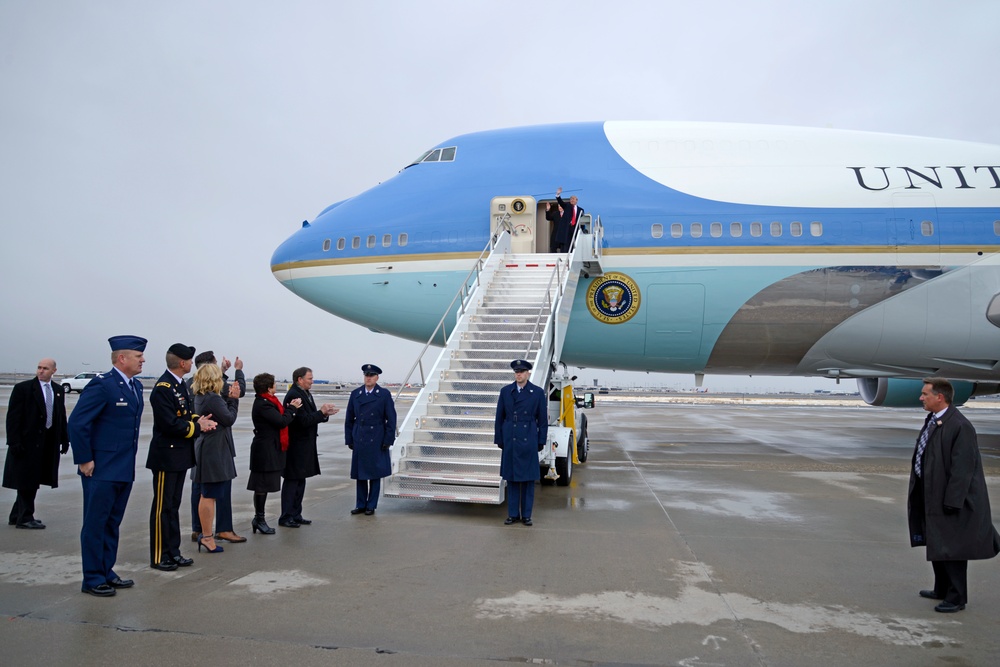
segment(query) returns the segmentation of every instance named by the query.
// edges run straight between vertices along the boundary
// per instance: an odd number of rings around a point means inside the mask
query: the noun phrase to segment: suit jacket
[[[539,387],[529,382],[518,393],[516,382],[502,388],[499,395],[496,413],[494,443],[502,449],[500,476],[509,481],[517,482],[537,480],[540,476],[538,449],[546,444],[548,421],[546,395]]]
[[[156,384],[150,394],[150,404],[153,411],[153,434],[150,442],[146,465],[150,470],[172,472],[185,471],[195,466],[194,442],[200,432],[192,400],[188,392],[186,383],[178,381],[169,371],[165,371]]]
[[[142,394],[142,386],[137,380],[138,395],[117,371],[113,370],[98,376],[86,386],[68,420],[68,432],[73,454],[73,462],[78,465],[94,461],[93,479],[115,482],[133,482],[141,417],[144,405]]]
[[[388,448],[394,444],[397,418],[391,393],[387,390],[376,384],[369,395],[363,385],[351,392],[345,416],[345,443],[353,448],[350,478],[358,480],[380,479],[391,475],[391,460]]]
[[[913,465],[916,459],[916,446],[911,462],[907,509],[912,546],[926,546],[927,559],[933,561],[989,559],[1000,553],[1000,536],[993,526],[987,490],[975,428],[957,408],[949,407],[929,436],[922,460],[922,478],[916,477]],[[934,415],[928,415],[926,424]]]
[[[58,468],[60,457],[60,448],[68,448],[69,442],[63,388],[55,383],[51,383],[53,398],[52,427],[47,430],[45,426],[47,416],[43,391],[39,379],[35,378],[17,384],[12,388],[6,419],[6,428],[8,449],[2,484],[7,488],[17,489],[19,485],[37,487],[40,483],[54,488],[58,486]]]
[[[302,406],[297,412],[294,420],[288,425],[289,444],[283,476],[290,479],[303,479],[320,474],[317,443],[318,435],[318,424],[327,422],[329,417],[317,409],[311,393],[294,384],[286,394],[283,402],[286,410],[288,410],[290,401],[296,398],[302,399]]]

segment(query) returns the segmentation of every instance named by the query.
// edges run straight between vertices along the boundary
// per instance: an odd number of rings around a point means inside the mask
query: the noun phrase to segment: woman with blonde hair
[[[195,410],[197,414],[211,414],[217,425],[216,430],[200,434],[195,444],[196,467],[194,481],[201,483],[201,496],[198,509],[203,534],[198,535],[198,551],[203,547],[210,553],[220,553],[224,549],[215,543],[213,530],[215,515],[216,498],[223,497],[227,485],[231,487],[232,481],[237,475],[235,464],[235,447],[231,428],[237,418],[240,388],[237,383],[231,383],[227,397],[220,396],[224,383],[221,368],[215,364],[206,364],[197,369],[191,386],[195,396]]]

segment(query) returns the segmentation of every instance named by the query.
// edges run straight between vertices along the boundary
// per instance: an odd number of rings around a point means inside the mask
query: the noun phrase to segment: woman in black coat
[[[254,492],[255,516],[252,523],[253,533],[274,534],[275,530],[267,525],[265,518],[265,505],[268,492],[280,492],[281,474],[285,466],[288,443],[288,424],[293,421],[302,403],[298,398],[291,401],[286,409],[275,395],[275,377],[268,373],[260,373],[253,378],[255,395],[252,411],[254,434],[250,450],[250,475],[247,488]]]
[[[225,497],[227,486],[231,488],[232,480],[237,476],[235,464],[235,446],[231,428],[237,418],[240,387],[236,382],[229,386],[229,394],[225,398],[220,395],[224,382],[221,368],[214,364],[206,364],[197,369],[192,385],[196,413],[200,415],[211,415],[218,427],[214,430],[200,435],[195,443],[196,466],[193,480],[200,484],[201,494],[198,510],[202,529],[206,534],[198,536],[199,552],[203,546],[211,553],[218,553],[224,550],[215,544],[213,528],[215,516],[216,498]]]

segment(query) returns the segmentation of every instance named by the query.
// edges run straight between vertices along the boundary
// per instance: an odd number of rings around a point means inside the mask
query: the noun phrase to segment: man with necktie
[[[392,474],[389,448],[393,445],[396,434],[396,414],[391,393],[378,385],[378,380],[382,370],[374,364],[363,364],[364,384],[353,391],[350,395],[345,415],[345,442],[352,451],[352,459],[350,477],[356,480],[356,507],[349,513],[353,515],[364,514],[371,517],[376,511],[381,486],[381,479]]]
[[[584,209],[578,205],[578,199],[575,195],[571,196],[567,204],[561,197],[562,188],[558,187],[556,199],[559,209],[562,213],[557,225],[555,242],[556,246],[554,252],[568,252],[576,227],[584,213]]]
[[[540,479],[539,455],[547,441],[547,429],[548,425],[546,396],[542,389],[528,380],[532,364],[525,360],[519,359],[510,363],[515,375],[515,381],[500,390],[496,412],[494,443],[502,449],[500,475],[507,483],[508,516],[504,523],[508,526],[520,521],[527,526],[531,526],[535,483]]]
[[[55,359],[45,358],[37,364],[36,378],[16,384],[12,389],[6,419],[6,429],[8,449],[2,483],[3,487],[17,490],[17,495],[9,517],[9,523],[19,529],[45,529],[45,524],[34,518],[35,500],[39,486],[43,484],[54,488],[58,487],[58,469],[61,453],[67,453],[69,446],[63,388],[50,381],[57,369]]]
[[[912,459],[907,508],[911,547],[925,546],[927,560],[931,561],[935,579],[934,588],[918,592],[922,597],[941,601],[934,609],[942,613],[954,613],[964,609],[968,599],[967,574],[968,560],[990,559],[1000,553],[1000,536],[993,526],[987,490],[975,428],[952,404],[955,389],[945,378],[925,378],[920,400],[928,414],[917,442]]]
[[[195,464],[194,443],[199,433],[213,431],[216,425],[210,415],[200,416],[194,414],[193,403],[183,378],[191,369],[196,348],[176,343],[166,353],[167,369],[159,379],[150,394],[150,404],[153,411],[153,432],[145,466],[153,472],[153,499],[150,514],[150,538],[151,568],[169,572],[193,564],[193,560],[182,556],[179,549],[181,540],[179,514],[186,474]]]
[[[83,526],[81,532],[83,575],[82,592],[101,597],[114,596],[118,588],[128,588],[134,585],[133,580],[120,578],[113,569],[117,556],[120,526],[133,485],[140,423],[143,407],[142,386],[134,377],[142,371],[146,339],[135,336],[114,336],[108,340],[112,350],[113,369],[96,377],[86,386],[68,420],[68,429],[73,455],[83,486]]]

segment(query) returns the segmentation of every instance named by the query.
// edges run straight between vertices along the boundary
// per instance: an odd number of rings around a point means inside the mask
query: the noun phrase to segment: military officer
[[[515,375],[515,381],[501,389],[496,412],[494,443],[502,449],[501,462],[501,477],[507,481],[508,516],[504,523],[509,526],[520,520],[525,526],[531,526],[535,483],[540,477],[538,453],[545,448],[547,433],[547,409],[545,393],[527,379],[532,366],[527,360],[519,359],[510,363]]]
[[[109,372],[99,375],[86,386],[68,420],[68,433],[83,488],[83,526],[81,532],[83,575],[82,591],[100,597],[114,596],[117,589],[134,586],[133,580],[120,578],[113,569],[117,556],[120,526],[133,484],[141,415],[143,410],[142,384],[132,378],[142,371],[146,339],[135,336],[114,336],[108,340],[112,351],[113,368]]]
[[[153,433],[145,466],[153,472],[153,499],[150,514],[150,538],[151,568],[166,571],[172,571],[192,564],[193,560],[182,556],[179,549],[180,543],[179,509],[182,501],[184,483],[187,471],[195,465],[194,443],[199,433],[213,431],[216,426],[210,415],[200,416],[193,413],[193,403],[183,378],[191,369],[195,348],[178,343],[169,348],[166,354],[167,369],[159,379],[150,394],[150,404],[153,411]]]
[[[345,442],[352,451],[351,478],[357,481],[356,507],[351,512],[352,516],[363,513],[369,516],[375,513],[381,486],[381,479],[391,474],[391,461],[388,449],[393,445],[396,434],[396,414],[391,393],[377,384],[382,369],[373,364],[363,364],[362,369],[364,376],[364,385],[352,391],[346,410],[345,425]]]

